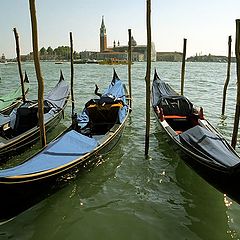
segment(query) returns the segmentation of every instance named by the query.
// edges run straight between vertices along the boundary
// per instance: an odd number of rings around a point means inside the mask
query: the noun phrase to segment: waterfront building
[[[0,63],[6,63],[7,62],[4,54],[2,54],[2,57],[0,59]]]
[[[102,21],[100,29],[100,52],[103,52],[107,50],[107,39],[106,28],[104,22],[104,18],[102,15]]]
[[[107,40],[106,27],[104,21],[104,17],[102,17],[102,20],[100,30],[100,51],[97,55],[97,60],[117,59],[122,60],[127,60],[128,58],[128,45],[125,45],[121,46],[119,41],[117,41],[117,45],[116,46],[116,41],[114,39],[113,46],[114,47],[108,47],[107,44]],[[132,60],[135,61],[146,61],[147,59],[147,46],[145,45],[137,45],[137,44],[136,40],[132,37]],[[154,43],[152,41],[151,50],[151,57],[152,61],[156,61],[156,52]]]
[[[177,62],[182,61],[182,55],[184,55],[180,52],[157,52],[156,60],[159,61],[164,61]]]

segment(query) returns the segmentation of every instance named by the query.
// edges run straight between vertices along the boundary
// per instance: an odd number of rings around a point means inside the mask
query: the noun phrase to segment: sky
[[[74,50],[78,52],[87,50],[92,51],[99,51],[99,33],[102,17],[103,15],[107,32],[107,37],[108,47],[113,46],[113,41],[119,41],[121,45],[127,45],[128,39],[128,29],[132,29],[132,34],[138,45],[146,45],[147,41],[146,28],[146,0],[35,0],[38,24],[39,48],[51,46],[53,49],[59,46],[65,46],[69,45],[69,32],[72,32],[73,38]],[[240,18],[240,0],[151,0],[151,35],[157,52],[174,51],[182,52],[183,46],[183,39],[187,38],[187,56],[192,56],[199,54],[227,55],[228,47],[228,36],[232,35],[233,43],[233,53],[235,40],[236,24],[235,20]],[[16,56],[13,28],[16,27],[20,39],[21,54],[28,54],[32,49],[31,22],[30,17],[29,4],[29,0],[0,0],[0,54],[4,53],[7,58],[12,58]]]

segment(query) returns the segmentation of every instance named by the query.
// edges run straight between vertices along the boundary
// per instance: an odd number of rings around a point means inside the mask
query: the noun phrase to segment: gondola
[[[53,188],[57,186],[73,175],[85,164],[87,165],[97,159],[96,157],[106,153],[112,149],[118,142],[122,134],[129,112],[128,104],[129,100],[126,95],[126,87],[114,71],[113,79],[104,94],[99,99],[93,98],[86,103],[83,111],[74,118],[73,124],[57,138],[46,147],[36,154],[21,164],[17,166],[0,171],[0,214],[7,209],[10,211],[12,206],[16,206],[24,199],[24,203],[32,199],[48,189]],[[5,204],[5,209],[2,208]]]
[[[156,71],[155,72],[152,87],[152,105],[157,121],[167,135],[172,141],[176,149],[184,161],[203,178],[219,190],[227,194],[234,199],[239,198],[240,162],[240,158],[236,152],[213,125],[205,118],[202,107],[196,108],[185,96],[181,96],[171,88],[171,86],[160,79]]]
[[[20,85],[16,90],[12,91],[11,91],[5,95],[0,97],[0,113],[3,114],[7,115],[11,112],[13,108],[17,107],[22,101],[22,88]],[[25,72],[24,85],[25,93],[26,95],[29,89],[29,81],[26,73]]]
[[[6,115],[0,114],[0,162],[2,162],[16,154],[21,152],[28,147],[35,143],[39,138],[38,115],[38,104],[37,100],[33,101],[27,100],[15,108],[14,108],[10,114]],[[48,94],[44,99],[44,122],[47,132],[57,125],[62,118],[64,109],[66,106],[70,91],[69,84],[66,83],[61,72],[60,79],[56,85]]]

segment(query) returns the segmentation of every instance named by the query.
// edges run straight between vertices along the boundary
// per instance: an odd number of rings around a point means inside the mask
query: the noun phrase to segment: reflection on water
[[[209,185],[206,186],[206,182],[195,174],[193,171],[189,171],[189,169],[184,163],[180,161],[176,169],[176,174],[179,186],[182,188],[181,194],[185,200],[183,206],[186,212],[186,216],[191,220],[191,224],[188,225],[189,230],[190,229],[198,235],[199,239],[209,239],[209,236],[214,236],[214,239],[231,239],[228,233],[229,229],[227,216],[226,212],[227,208],[224,203],[223,194],[222,194]],[[216,229],[221,229],[221,231],[216,231]],[[207,207],[208,211],[205,211]],[[203,229],[200,232],[199,229]]]
[[[0,239],[80,239],[139,239],[189,239],[193,240],[204,239],[219,240],[224,239],[240,239],[240,208],[238,204],[211,186],[188,167],[180,158],[171,144],[160,130],[153,117],[151,117],[150,156],[146,160],[144,156],[145,118],[145,63],[134,63],[132,71],[133,110],[125,128],[124,134],[116,148],[110,153],[97,160],[92,167],[81,170],[66,186],[8,222],[0,226]],[[221,96],[226,73],[226,64],[220,63],[186,63],[186,76],[185,93],[196,105],[204,107],[205,114],[212,124],[217,127],[226,138],[230,141],[233,124],[235,93],[236,89],[235,80],[235,64],[232,65],[232,76],[229,85],[226,107],[226,119],[221,120]],[[75,65],[75,71],[74,88],[77,112],[81,110],[86,99],[93,96],[95,82],[103,90],[112,75],[112,66],[88,65]],[[152,65],[157,68],[160,77],[170,83],[176,90],[180,90],[180,63],[171,63],[157,62]],[[53,63],[42,63],[43,70],[47,90],[54,86],[59,76],[60,67],[62,69],[66,80],[70,82],[70,67],[68,63],[57,65]],[[1,66],[0,94],[4,93],[7,84],[8,88],[14,88],[18,82],[17,65]],[[33,65],[26,62],[22,68],[27,70],[32,88],[29,93],[29,98],[36,97],[36,80]],[[127,81],[127,66],[115,66],[119,77]],[[37,146],[17,158],[12,159],[12,164],[23,160],[37,150]],[[63,128],[70,124],[70,104],[65,113],[65,118],[61,123]],[[51,133],[52,138],[57,135],[56,130]]]

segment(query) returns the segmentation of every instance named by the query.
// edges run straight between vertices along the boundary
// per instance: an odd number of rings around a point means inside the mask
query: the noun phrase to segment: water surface
[[[240,208],[238,204],[214,188],[200,177],[181,160],[158,126],[152,114],[151,119],[150,147],[148,160],[144,156],[145,114],[145,83],[146,63],[134,63],[132,71],[133,110],[125,128],[124,133],[118,145],[113,151],[99,159],[94,167],[80,171],[77,177],[73,179],[66,186],[8,222],[0,226],[0,239],[56,239],[60,240],[73,239],[112,239],[116,240],[129,239],[145,240],[166,239],[217,240],[240,239]],[[236,92],[236,82],[235,65],[232,65],[232,74],[229,86],[226,107],[227,118],[222,121],[221,114],[222,94],[223,86],[226,76],[226,63],[186,63],[185,95],[197,106],[203,106],[206,117],[215,125],[230,142],[234,116]],[[111,80],[112,74],[112,66],[94,65],[74,65],[75,72],[74,87],[76,103],[76,111],[80,111],[83,107],[86,100],[93,97],[95,82],[103,90]],[[169,83],[180,92],[180,77],[181,63],[173,63],[157,62],[153,63],[152,74],[156,66],[160,77]],[[66,81],[70,81],[70,67],[69,63],[58,65],[51,63],[42,63],[42,71],[44,76],[46,92],[54,86],[59,78],[59,70],[63,70]],[[18,82],[17,65],[13,64],[0,65],[0,95],[17,86]],[[37,95],[36,81],[33,63],[24,63],[22,68],[27,70],[31,86],[28,97],[34,99]],[[70,124],[71,103],[65,111],[65,118],[48,137],[50,140]],[[37,145],[24,154],[16,157],[9,161],[8,166],[20,162],[37,150],[39,146]],[[127,83],[127,66],[115,66],[118,76]],[[238,141],[237,151],[240,152]]]

